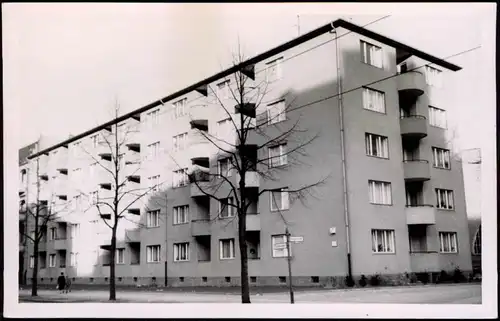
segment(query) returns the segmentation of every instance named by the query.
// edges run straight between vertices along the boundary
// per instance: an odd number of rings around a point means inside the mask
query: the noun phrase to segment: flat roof
[[[92,134],[128,119],[135,115],[139,114],[182,96],[199,88],[226,77],[244,68],[255,64],[289,49],[299,45],[334,29],[340,27],[370,38],[395,48],[403,50],[410,54],[452,71],[457,71],[462,69],[461,67],[394,40],[342,19],[339,19],[332,22],[291,40],[245,61],[233,66],[214,75],[142,107],[117,118],[72,137],[62,142],[40,151],[28,157],[30,159],[40,156],[60,147],[66,146],[71,143]]]

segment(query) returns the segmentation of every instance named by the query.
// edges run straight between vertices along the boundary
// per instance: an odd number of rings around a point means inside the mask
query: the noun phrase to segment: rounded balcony
[[[400,123],[401,135],[404,137],[411,138],[420,139],[427,136],[428,132],[427,120],[425,116],[417,115],[411,115],[409,116],[405,116],[400,118]]]
[[[404,172],[404,177],[407,182],[425,181],[430,179],[430,166],[428,160],[408,160],[403,162]]]
[[[210,154],[210,150],[213,144],[203,135],[208,135],[202,131],[198,129],[191,129],[188,135],[188,144],[189,152],[191,160],[195,160],[203,158],[209,158]]]
[[[403,73],[399,74],[397,78],[397,82],[398,90],[402,95],[410,97],[417,97],[423,94],[426,86],[425,76],[421,72],[415,71],[410,71]]]

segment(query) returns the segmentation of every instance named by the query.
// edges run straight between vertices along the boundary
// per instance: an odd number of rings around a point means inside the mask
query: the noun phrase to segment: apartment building
[[[227,186],[222,184],[215,194],[228,197],[221,203],[208,196],[196,185],[187,174],[218,173],[234,183],[239,179],[228,168],[230,162],[221,150],[239,145],[232,123],[240,122],[240,111],[257,130],[250,130],[246,145],[253,146],[269,145],[253,155],[255,159],[272,155],[277,160],[267,164],[258,163],[246,178],[249,197],[252,201],[247,217],[247,236],[250,281],[252,285],[278,285],[287,281],[287,250],[283,248],[285,221],[292,235],[304,240],[291,246],[293,282],[298,285],[337,285],[350,271],[354,277],[378,274],[395,282],[405,273],[434,273],[459,267],[463,272],[472,270],[462,171],[452,154],[446,134],[446,113],[455,107],[447,104],[446,80],[461,68],[426,53],[343,20],[337,20],[121,117],[43,150],[31,157],[31,165],[38,163],[44,181],[41,199],[62,208],[48,228],[39,273],[41,283],[54,282],[62,270],[78,283],[107,283],[109,277],[110,231],[106,224],[111,218],[109,211],[96,211],[96,199],[110,199],[114,182],[103,164],[112,163],[114,155],[107,142],[115,133],[126,140],[118,154],[126,190],[150,190],[147,196],[136,201],[130,198],[119,226],[116,275],[118,284],[218,285],[239,285],[240,270],[237,225],[233,208],[224,205],[233,202]],[[265,85],[266,95],[254,109],[235,108],[230,89],[235,89],[234,73],[240,71],[247,76],[249,89]],[[325,177],[329,179],[315,189],[315,196],[299,202],[287,192],[318,181]],[[285,143],[269,144],[267,138],[291,128],[296,122],[302,130]],[[296,155],[288,154],[303,141],[317,134],[316,138]],[[272,179],[259,175],[265,168],[280,168]],[[218,147],[206,137],[213,137],[220,143]]]

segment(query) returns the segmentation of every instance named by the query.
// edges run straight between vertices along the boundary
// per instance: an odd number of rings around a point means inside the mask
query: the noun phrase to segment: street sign
[[[301,236],[291,236],[290,239],[291,242],[294,243],[302,243],[304,240],[305,239]]]
[[[286,248],[286,243],[275,243],[274,245],[274,249],[282,249]]]

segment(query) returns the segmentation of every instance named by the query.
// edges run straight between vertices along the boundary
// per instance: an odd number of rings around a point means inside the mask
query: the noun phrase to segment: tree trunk
[[[248,275],[248,258],[246,238],[246,210],[245,181],[245,171],[243,170],[240,174],[240,180],[239,184],[240,190],[240,204],[238,210],[238,226],[239,246],[240,250],[241,272],[241,287],[242,303],[251,303],[250,299],[250,295]],[[245,159],[241,162],[244,163]]]
[[[111,247],[110,269],[110,291],[109,300],[111,301],[115,301],[116,299],[116,295],[115,274],[115,265],[116,243],[116,222],[113,226],[112,230]]]
[[[37,292],[38,266],[38,254],[39,242],[40,241],[35,238],[34,247],[34,265],[32,275],[32,283],[31,296],[37,296]],[[35,232],[38,227],[36,222]]]

